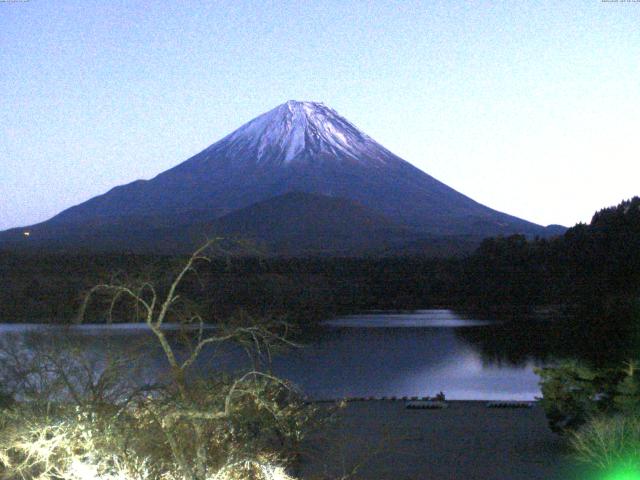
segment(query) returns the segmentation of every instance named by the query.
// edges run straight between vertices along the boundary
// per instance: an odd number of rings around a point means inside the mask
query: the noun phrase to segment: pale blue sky
[[[392,151],[447,184],[486,205],[541,224],[587,222],[595,210],[640,193],[640,3],[581,0],[478,2],[232,1],[31,0],[27,2],[0,2],[0,229],[36,223],[119,184],[153,176],[191,156],[255,116],[289,99],[323,101]]]

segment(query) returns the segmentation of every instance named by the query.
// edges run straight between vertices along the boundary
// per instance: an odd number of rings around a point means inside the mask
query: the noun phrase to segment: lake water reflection
[[[415,312],[397,313],[379,312],[334,319],[325,323],[322,334],[304,347],[289,350],[273,358],[273,369],[275,373],[294,382],[310,397],[316,399],[331,399],[347,397],[417,396],[434,395],[443,390],[448,399],[498,399],[531,400],[540,395],[537,376],[533,372],[534,360],[525,357],[516,363],[489,361],[477,345],[477,339],[494,335],[496,323],[444,310],[424,310]],[[130,346],[149,335],[144,329],[131,325],[74,327],[65,329],[52,327],[19,325],[0,325],[0,336],[21,335],[30,349],[49,343],[58,335],[73,339],[74,343],[82,345],[96,355]],[[197,369],[204,374],[221,366],[238,366],[239,351],[227,350],[216,356],[209,352],[201,357]],[[159,371],[164,364],[160,351],[146,346],[148,363],[153,362]]]
[[[424,310],[407,313],[380,313],[348,316],[326,322],[326,330],[320,339],[303,349],[276,360],[275,369],[300,385],[311,395],[317,398],[333,398],[357,396],[415,396],[434,395],[442,390],[449,399],[496,399],[531,400],[540,395],[537,376],[533,372],[534,360],[526,360],[518,365],[496,362],[487,362],[472,342],[468,342],[460,334],[461,330],[473,329],[476,335],[496,323],[460,315],[448,310]]]

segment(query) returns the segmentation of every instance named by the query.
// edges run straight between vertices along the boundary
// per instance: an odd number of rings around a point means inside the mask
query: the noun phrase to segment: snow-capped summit
[[[260,164],[285,165],[297,160],[309,160],[309,155],[333,155],[341,157],[346,156],[352,161],[361,162],[366,155],[370,160],[383,161],[379,154],[374,153],[380,146],[334,110],[321,103],[313,102],[289,100],[249,122],[211,146],[206,151],[214,154],[220,151],[230,151],[244,158],[250,157],[254,161]]]

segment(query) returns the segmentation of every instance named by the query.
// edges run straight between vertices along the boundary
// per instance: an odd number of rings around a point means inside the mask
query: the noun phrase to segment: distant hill
[[[223,235],[241,237],[263,244],[267,251],[286,254],[329,253],[346,255],[361,252],[380,250],[388,246],[399,246],[417,237],[417,234],[395,224],[381,214],[350,200],[300,192],[291,192],[252,205],[226,215],[212,225],[212,231]]]
[[[382,215],[351,200],[301,192],[291,192],[248,206],[216,219],[209,211],[191,211],[178,225],[168,225],[162,218],[146,217],[135,218],[130,222],[91,224],[84,228],[70,231],[54,226],[36,230],[37,234],[25,238],[23,232],[15,231],[13,245],[18,248],[28,243],[30,249],[41,249],[57,251],[115,251],[122,245],[130,244],[126,251],[134,253],[163,253],[190,252],[208,238],[221,237],[248,241],[248,247],[256,253],[281,256],[330,255],[349,256],[372,255],[425,254],[431,256],[448,256],[471,252],[480,242],[482,238],[442,237],[426,238],[416,230],[395,224]],[[136,238],[136,243],[130,243],[129,238]]]
[[[403,250],[403,244],[412,249],[435,242],[449,244],[449,238],[478,240],[482,237],[520,233],[530,237],[562,234],[563,227],[546,228],[484,206],[445,185],[387,150],[334,111],[320,103],[289,101],[258,117],[186,161],[148,181],[142,180],[114,188],[108,192],[62,212],[46,222],[0,233],[0,248],[33,248],[60,249],[77,248],[139,251],[152,249],[180,251],[211,232],[213,228],[262,243],[275,253],[315,251],[329,254]]]
[[[314,255],[323,254],[351,256],[362,254],[410,254],[425,253],[435,256],[455,255],[469,252],[478,245],[480,239],[437,237],[426,239],[416,230],[395,224],[387,218],[350,200],[300,192],[292,192],[250,206],[227,215],[212,224],[212,232],[218,232],[222,235],[245,238],[254,241],[268,253],[290,255]]]

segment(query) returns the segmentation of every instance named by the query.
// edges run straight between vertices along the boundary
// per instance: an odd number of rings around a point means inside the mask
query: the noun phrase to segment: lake
[[[492,342],[504,334],[499,322],[478,318],[448,310],[421,310],[404,313],[377,312],[338,318],[325,322],[321,334],[307,345],[289,350],[274,357],[272,366],[274,373],[293,382],[309,397],[315,399],[333,399],[349,397],[433,396],[442,390],[448,399],[467,400],[531,400],[540,395],[537,376],[532,369],[545,363],[539,355],[520,352],[516,359],[512,359],[509,353],[497,354]],[[65,337],[98,357],[103,353],[124,350],[149,337],[143,326],[133,324],[56,327],[37,325],[0,325],[0,337],[17,339],[10,342],[35,350]],[[220,352],[204,352],[196,368],[203,373],[219,368],[238,366],[239,351],[233,349]],[[161,354],[156,348],[147,346],[144,354],[149,371],[160,372],[164,364]],[[505,346],[513,344],[508,338],[501,338]]]

